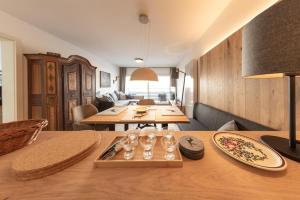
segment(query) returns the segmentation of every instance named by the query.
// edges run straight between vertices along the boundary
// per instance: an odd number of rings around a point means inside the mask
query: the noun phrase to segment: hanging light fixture
[[[133,80],[154,81],[158,81],[158,78],[156,73],[151,69],[146,67],[141,67],[143,68],[139,68],[134,71],[131,75],[131,80],[130,78],[131,82]]]
[[[133,81],[139,80],[140,81],[158,81],[158,77],[156,73],[151,69],[147,67],[137,68],[132,74],[130,80]],[[145,14],[140,14],[139,17],[139,22],[144,25],[148,25],[149,26],[148,30],[148,34],[145,38],[146,40],[145,44],[147,45],[146,49],[146,53],[145,57],[147,60],[149,51],[149,46],[150,40],[149,42],[150,34],[150,28],[149,19],[147,15]],[[138,63],[142,63],[145,61],[141,58],[135,58],[135,61]],[[148,92],[148,97],[149,95],[149,91]],[[149,86],[148,89],[149,90]]]
[[[144,63],[144,60],[141,58],[136,58],[134,59],[136,63],[141,64],[139,63]]]

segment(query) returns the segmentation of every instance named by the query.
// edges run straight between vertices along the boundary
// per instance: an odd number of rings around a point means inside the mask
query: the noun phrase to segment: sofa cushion
[[[96,97],[95,101],[95,105],[97,108],[99,112],[103,111],[110,108],[114,106],[114,102],[108,101],[107,102],[106,98],[102,98],[104,97],[100,98]]]
[[[118,99],[117,95],[113,92],[111,93],[109,93],[109,94],[113,100],[114,102],[118,101]]]
[[[181,123],[177,124],[180,130],[185,131],[205,131],[209,130],[205,125],[194,119],[190,119],[190,123],[186,124],[188,123]]]
[[[129,105],[129,100],[119,100],[115,102],[114,101],[115,106],[125,106]]]
[[[120,93],[122,93],[116,90],[114,92],[117,97],[118,101],[120,98]]]
[[[102,97],[103,99],[109,102],[114,102],[113,98],[108,94],[104,94]]]
[[[121,91],[119,93],[119,100],[127,100],[128,99],[126,94]]]
[[[219,131],[237,131],[239,130],[237,126],[237,125],[234,120],[232,120],[226,123],[217,130]]]
[[[119,100],[127,100],[127,96],[124,94],[120,93],[120,97]]]

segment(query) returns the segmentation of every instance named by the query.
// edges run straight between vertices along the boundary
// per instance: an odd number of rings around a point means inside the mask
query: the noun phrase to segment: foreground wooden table
[[[148,123],[159,123],[163,124],[176,123],[189,123],[189,119],[184,115],[180,116],[164,116],[161,114],[161,110],[164,109],[169,109],[173,107],[171,106],[166,106],[158,105],[154,106],[149,106],[150,110],[152,108],[155,113],[155,121],[142,120],[138,120],[133,118],[134,111],[132,110],[137,106],[126,106],[129,108],[118,115],[112,116],[94,115],[85,119],[82,120],[81,123],[90,124],[125,124]],[[129,120],[124,120],[125,115],[126,116],[133,116],[128,119]]]
[[[47,200],[51,199],[60,200],[67,199],[94,200],[134,199],[138,200],[157,199],[186,199],[190,200],[209,199],[219,199],[223,200],[230,199],[273,199],[300,199],[300,164],[287,159],[288,167],[286,171],[282,172],[270,172],[264,171],[247,166],[229,158],[214,147],[211,141],[211,136],[212,132],[177,132],[181,135],[193,135],[203,140],[205,147],[205,155],[203,159],[198,161],[184,160],[184,164],[183,168],[117,168],[113,169],[93,168],[93,161],[99,153],[114,137],[118,133],[110,132],[99,132],[102,136],[101,143],[94,153],[77,164],[56,174],[40,179],[24,182],[16,181],[12,175],[10,169],[11,161],[18,155],[22,154],[22,149],[0,157],[0,200]],[[58,137],[63,134],[75,134],[79,132],[43,132],[39,139],[38,143],[53,137]],[[264,132],[244,132],[241,133],[254,138],[258,138]],[[281,132],[269,132],[269,133],[283,136],[288,135]]]

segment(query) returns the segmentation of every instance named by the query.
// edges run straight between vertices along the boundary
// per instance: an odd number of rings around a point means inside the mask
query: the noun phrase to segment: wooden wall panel
[[[288,130],[288,112],[287,107],[288,103],[287,88],[288,90],[287,78],[267,79],[246,79],[241,76],[242,54],[242,31],[239,30],[216,47],[199,58],[199,92],[199,100],[200,102],[234,114],[270,127],[280,130]],[[297,126],[300,130],[300,78],[297,78],[297,93]]]
[[[228,103],[224,102],[226,103],[228,108],[224,110],[228,110],[236,115],[243,116],[245,115],[245,82],[243,78],[241,76],[241,68],[239,67],[234,67],[237,66],[241,66],[241,55],[242,51],[241,42],[241,36],[242,38],[241,32],[237,32],[234,37],[230,37],[226,43],[226,52],[225,57],[226,65],[225,72],[230,70],[230,73],[227,73],[224,80],[227,82],[227,87],[225,83],[225,89],[227,97]]]
[[[206,104],[207,104],[208,89],[207,72],[207,57],[205,56],[206,57],[201,57],[198,61],[199,64],[198,69],[199,74],[198,75],[199,87],[198,87],[199,89],[198,93],[199,97],[199,102],[201,98],[201,101]]]
[[[208,53],[207,64],[207,88],[208,92],[207,101],[213,106],[222,109],[224,109],[224,91],[222,86],[224,82],[224,65],[221,63],[224,63],[224,45],[223,43],[218,46],[219,47],[212,50],[212,51]]]
[[[32,117],[30,118],[35,119],[41,119],[42,117],[42,107],[40,106],[32,106],[31,109]]]
[[[260,119],[260,106],[261,108],[260,101],[260,95],[261,97],[260,90],[260,80],[254,79],[244,79],[245,83],[245,114],[240,116],[256,122],[261,122]]]

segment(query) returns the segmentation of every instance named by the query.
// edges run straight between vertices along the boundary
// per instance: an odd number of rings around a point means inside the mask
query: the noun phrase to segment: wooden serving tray
[[[165,152],[162,147],[160,141],[162,136],[157,136],[157,140],[153,152],[154,150],[154,155],[152,159],[153,160],[144,160],[143,157],[143,148],[140,144],[136,147],[135,151],[135,155],[133,159],[131,160],[126,160],[123,158],[124,152],[124,150],[119,151],[116,156],[109,160],[100,160],[99,157],[102,153],[101,151],[99,155],[94,162],[95,167],[108,168],[179,168],[183,166],[183,162],[181,154],[178,148],[176,149],[175,154],[175,160],[173,160],[169,161],[164,159],[164,156]],[[115,139],[109,146],[122,137],[119,136],[115,138]]]

